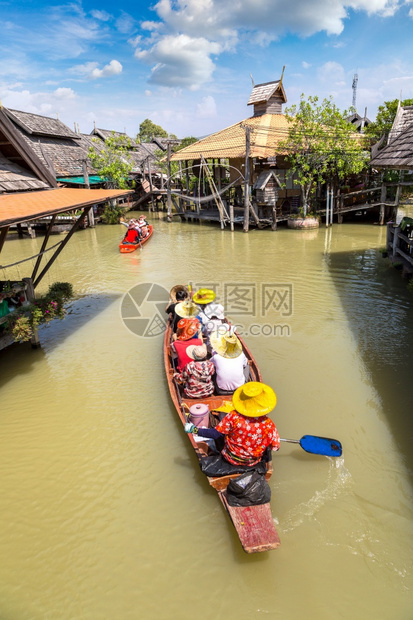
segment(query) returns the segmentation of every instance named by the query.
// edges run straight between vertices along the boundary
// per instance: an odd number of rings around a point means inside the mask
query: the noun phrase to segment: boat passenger
[[[212,289],[200,288],[193,296],[193,300],[199,307],[200,311],[198,315],[203,325],[206,325],[214,315],[223,319],[225,318],[224,306],[215,302],[216,294]]]
[[[148,223],[144,215],[142,215],[144,214],[140,215],[137,221],[137,225],[139,228],[143,239],[144,238],[149,234],[149,232]]]
[[[210,342],[213,351],[211,360],[215,367],[216,373],[214,378],[216,385],[216,393],[221,395],[226,394],[231,394],[248,380],[249,374],[248,360],[243,351],[241,343],[235,333],[235,327],[230,327],[223,335],[219,330],[211,333]]]
[[[221,420],[215,428],[198,428],[192,423],[185,423],[185,432],[197,434],[202,437],[217,439],[224,437],[224,447],[221,454],[225,460],[234,465],[254,466],[261,460],[267,447],[277,452],[280,446],[280,437],[274,422],[266,416],[275,408],[277,400],[276,395],[270,386],[259,382],[249,382],[237,389],[233,396],[232,401],[234,409]]]
[[[189,291],[187,287],[183,285],[177,285],[171,289],[170,293],[170,297],[167,305],[165,311],[170,317],[170,318],[173,323],[173,331],[176,331],[177,324],[181,317],[175,313],[175,308],[177,304],[190,299],[190,295]]]
[[[200,346],[190,345],[186,350],[186,355],[192,360],[187,363],[182,372],[174,375],[178,382],[184,384],[184,392],[187,397],[192,398],[200,398],[212,396],[214,389],[214,385],[212,381],[212,376],[215,372],[215,368],[211,361],[207,359],[207,348],[205,344]]]
[[[189,299],[187,299],[179,303],[175,306],[174,310],[178,318],[174,327],[175,329],[179,319],[184,318],[197,318],[198,312],[199,312],[198,307]]]
[[[128,243],[135,244],[139,243],[139,233],[134,226],[134,225],[129,222],[128,229],[126,234],[123,240],[124,243]]]
[[[200,324],[198,320],[194,318],[186,318],[180,320],[178,323],[177,332],[174,340],[171,344],[171,352],[176,358],[176,368],[178,372],[182,372],[187,363],[191,362],[192,358],[187,355],[187,348],[190,346],[201,346],[203,342],[200,336]]]

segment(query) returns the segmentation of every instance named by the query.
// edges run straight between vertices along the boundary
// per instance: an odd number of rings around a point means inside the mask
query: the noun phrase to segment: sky
[[[229,126],[253,115],[252,106],[246,106],[253,85],[278,80],[285,65],[283,83],[288,100],[286,107],[298,103],[301,95],[316,95],[321,99],[331,96],[342,111],[352,106],[354,74],[358,76],[356,102],[358,112],[374,121],[378,106],[387,100],[413,98],[413,0],[161,0],[153,2],[142,0],[82,0],[59,4],[45,0],[0,0],[0,102],[5,107],[60,119],[73,130],[76,125],[81,133],[91,133],[95,124],[99,128],[125,132],[135,138],[142,121],[148,118],[179,138],[190,136],[201,137]]]

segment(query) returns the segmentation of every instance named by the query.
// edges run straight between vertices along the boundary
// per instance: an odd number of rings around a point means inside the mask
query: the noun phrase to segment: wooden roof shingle
[[[69,129],[65,124],[58,119],[43,116],[36,114],[9,109],[5,109],[8,116],[15,124],[20,126],[24,130],[26,134],[36,136],[45,136],[57,138],[69,138],[75,140],[79,139],[78,134]]]
[[[405,116],[403,113],[395,120],[396,126],[396,130],[393,134],[391,141],[371,160],[370,165],[379,168],[404,169],[409,169],[413,170],[413,106],[407,106]]]

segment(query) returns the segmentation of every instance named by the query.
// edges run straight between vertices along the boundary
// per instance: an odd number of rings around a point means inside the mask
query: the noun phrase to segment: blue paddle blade
[[[306,435],[301,438],[300,442],[300,446],[306,451],[310,453],[334,457],[338,457],[342,455],[342,445],[338,440],[316,436]]]

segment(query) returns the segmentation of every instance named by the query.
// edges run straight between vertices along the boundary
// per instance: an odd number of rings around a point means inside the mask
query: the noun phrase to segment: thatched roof
[[[232,159],[245,157],[246,149],[246,137],[245,126],[251,127],[250,147],[250,157],[266,158],[274,155],[278,144],[288,136],[288,122],[286,116],[282,114],[264,114],[260,116],[249,118],[200,140],[180,150],[170,158],[174,161],[199,159],[202,154],[205,159],[212,158],[227,158]]]

